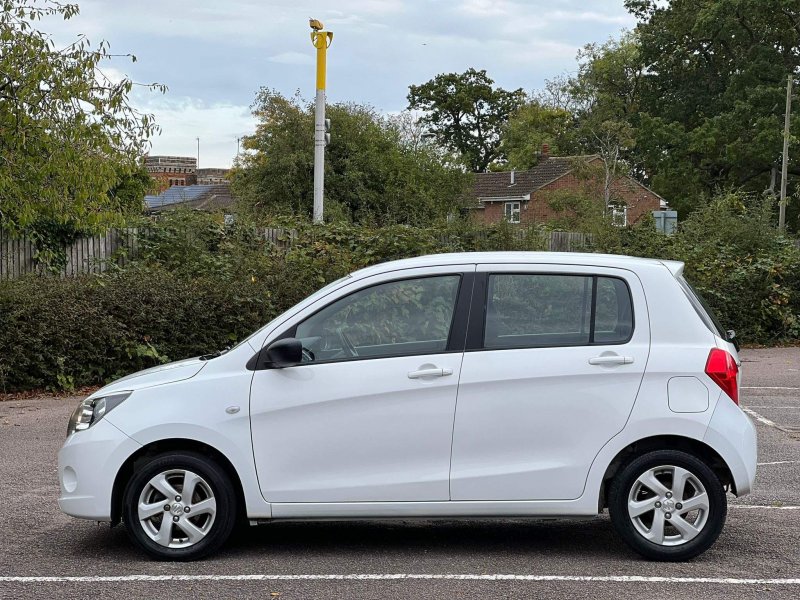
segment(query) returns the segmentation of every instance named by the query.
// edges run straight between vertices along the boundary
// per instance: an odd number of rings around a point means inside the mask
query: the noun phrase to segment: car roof
[[[667,267],[676,277],[683,269],[683,263],[678,261],[669,261],[650,258],[635,257],[624,255],[571,252],[548,252],[507,251],[503,252],[469,252],[433,254],[382,263],[359,270],[352,275],[357,278],[390,271],[422,267],[470,264],[506,264],[524,263],[597,266],[622,268],[634,270],[638,267],[656,266]]]

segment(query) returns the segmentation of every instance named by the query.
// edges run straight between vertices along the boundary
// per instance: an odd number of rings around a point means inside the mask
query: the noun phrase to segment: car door
[[[454,432],[451,475],[452,500],[555,500],[580,498],[592,462],[603,445],[623,429],[637,395],[649,353],[649,325],[644,294],[639,280],[630,270],[554,265],[479,265],[468,338],[462,370]]]
[[[407,270],[359,281],[338,292],[336,300],[324,299],[308,307],[275,338],[296,337],[304,343],[304,362],[296,367],[255,371],[251,391],[251,421],[255,461],[262,494],[270,502],[323,503],[369,501],[436,501],[449,499],[449,471],[453,421],[474,269],[474,265]]]

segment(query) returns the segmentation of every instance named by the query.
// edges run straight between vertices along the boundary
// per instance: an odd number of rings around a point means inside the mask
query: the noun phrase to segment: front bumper
[[[58,500],[60,509],[67,514],[75,517],[100,521],[111,521],[111,500],[114,481],[119,470],[126,460],[142,446],[126,435],[104,418],[86,430],[74,433],[68,438],[58,454],[58,472],[61,494]]]

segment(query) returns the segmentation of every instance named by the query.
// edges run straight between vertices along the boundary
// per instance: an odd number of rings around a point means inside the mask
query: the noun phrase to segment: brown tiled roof
[[[534,167],[527,171],[519,171],[514,174],[515,184],[511,186],[511,172],[501,172],[479,173],[474,176],[474,185],[470,195],[473,200],[511,197],[522,196],[529,194],[570,171],[575,167],[577,161],[588,161],[593,156],[574,156],[572,157],[550,157],[541,161]]]

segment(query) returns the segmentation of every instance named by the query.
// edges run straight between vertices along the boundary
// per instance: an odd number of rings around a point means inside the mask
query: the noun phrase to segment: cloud
[[[144,111],[154,114],[162,130],[161,134],[152,140],[151,154],[160,154],[186,156],[195,156],[197,152],[197,138],[200,137],[200,167],[230,167],[237,151],[237,138],[253,133],[255,129],[255,118],[251,115],[249,107],[226,104],[209,105],[191,98],[179,99],[162,99],[151,101],[143,107]]]
[[[483,68],[503,88],[531,90],[542,86],[545,79],[575,68],[575,52],[586,43],[604,41],[635,23],[618,0],[383,0],[135,0],[80,0],[81,14],[70,21],[50,19],[40,25],[60,43],[72,41],[78,33],[86,33],[95,44],[105,38],[115,53],[135,53],[139,61],[132,63],[121,57],[101,66],[114,80],[124,74],[136,81],[165,83],[170,89],[166,96],[137,92],[134,99],[144,111],[155,113],[164,130],[154,144],[154,151],[194,155],[197,137],[201,136],[201,163],[227,165],[235,153],[235,139],[254,127],[247,108],[261,85],[291,96],[298,89],[309,99],[314,93],[314,52],[309,38],[308,17],[320,18],[336,35],[328,57],[329,100],[367,103],[385,112],[405,109],[409,84],[420,84],[441,72],[460,72],[470,67]]]
[[[306,53],[296,52],[284,52],[272,56],[266,59],[272,62],[291,65],[315,65],[311,52]]]

